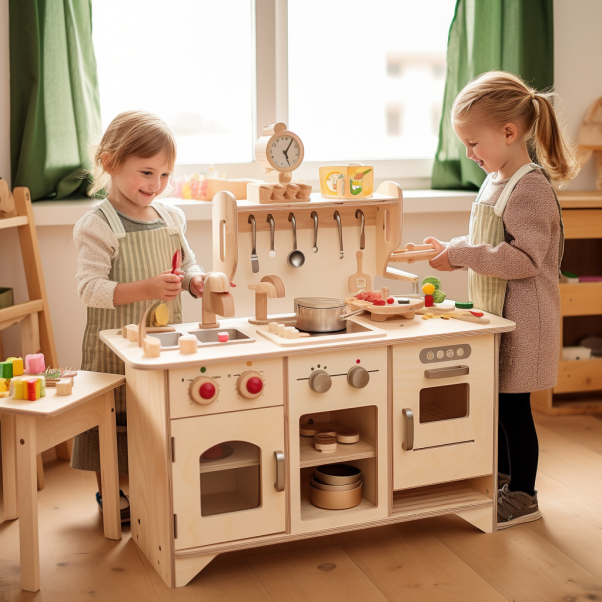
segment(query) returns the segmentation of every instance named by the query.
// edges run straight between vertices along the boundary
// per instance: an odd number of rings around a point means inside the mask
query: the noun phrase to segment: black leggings
[[[511,476],[510,490],[524,492],[530,495],[534,495],[535,482],[539,455],[538,439],[531,411],[530,398],[530,393],[499,393],[498,453],[498,471]]]

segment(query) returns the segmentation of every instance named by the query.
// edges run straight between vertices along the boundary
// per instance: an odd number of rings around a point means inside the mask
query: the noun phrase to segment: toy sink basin
[[[321,196],[325,198],[351,199],[363,199],[371,196],[373,192],[374,182],[374,167],[357,164],[350,164],[347,166],[328,166],[319,168],[319,175]]]
[[[219,329],[202,330],[204,329],[158,333],[153,333],[149,335],[160,340],[162,350],[179,349],[178,339],[183,335],[194,335],[198,340],[198,346],[201,347],[216,345],[229,345],[238,343],[253,342],[256,340],[237,328],[217,328]],[[218,333],[228,333],[230,339],[226,342],[219,342],[218,337]]]

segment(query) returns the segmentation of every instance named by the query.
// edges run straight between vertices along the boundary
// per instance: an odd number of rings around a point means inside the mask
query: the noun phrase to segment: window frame
[[[256,133],[256,139],[251,141],[250,158],[249,162],[220,164],[214,164],[216,175],[225,173],[232,178],[247,177],[262,179],[265,171],[254,159],[254,144],[261,135],[264,125],[277,122],[284,122],[295,132],[294,125],[288,123],[288,0],[252,0],[253,44],[255,75],[253,79],[253,113],[254,122],[252,130]],[[421,158],[374,160],[369,157],[357,157],[358,161],[374,166],[379,179],[393,179],[406,188],[429,188],[434,158]],[[294,175],[314,185],[318,183],[318,168],[326,163],[323,161],[304,161]],[[181,173],[192,173],[207,172],[210,164],[187,164],[177,163],[177,171]],[[335,157],[328,163],[337,163]],[[303,138],[303,132],[297,132]]]

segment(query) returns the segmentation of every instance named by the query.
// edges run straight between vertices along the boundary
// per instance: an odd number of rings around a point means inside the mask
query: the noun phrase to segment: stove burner
[[[302,332],[307,332],[312,338],[315,337],[343,335],[352,333],[367,332],[372,331],[368,328],[355,322],[350,321],[346,321],[346,326],[342,329],[338,331],[324,332],[320,332],[306,331],[299,329],[301,333]]]

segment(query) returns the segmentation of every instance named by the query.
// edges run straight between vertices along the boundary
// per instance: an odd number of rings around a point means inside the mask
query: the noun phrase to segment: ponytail
[[[539,110],[535,122],[532,138],[537,157],[541,165],[548,173],[551,179],[562,184],[573,179],[579,173],[579,165],[573,150],[564,136],[557,119],[552,103],[544,94],[534,93],[533,100]]]
[[[577,175],[579,167],[574,150],[560,126],[552,104],[548,97],[553,95],[539,92],[529,86],[518,76],[500,71],[493,71],[482,74],[469,83],[457,96],[452,107],[452,121],[460,123],[475,119],[490,121],[500,125],[511,123],[520,124],[525,132],[526,141],[532,156],[546,171],[551,179],[561,185],[567,183]]]

